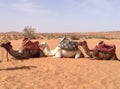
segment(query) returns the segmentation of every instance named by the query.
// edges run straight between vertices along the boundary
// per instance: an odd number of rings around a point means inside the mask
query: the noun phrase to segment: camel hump
[[[101,41],[94,47],[97,49],[104,52],[111,53],[112,52],[113,53],[114,51],[114,54],[116,50],[116,46],[113,44],[107,44],[103,42],[105,41]]]
[[[58,46],[63,49],[67,50],[71,50],[71,51],[79,49],[78,48],[78,42],[70,40],[65,37],[63,38],[62,39],[59,43]]]

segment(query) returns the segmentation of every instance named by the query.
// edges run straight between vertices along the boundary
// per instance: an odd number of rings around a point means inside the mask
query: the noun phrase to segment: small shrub
[[[29,38],[32,39],[36,39],[37,37],[35,35],[35,28],[32,28],[32,26],[28,26],[24,28],[23,33],[24,31],[24,36]]]
[[[71,35],[70,38],[73,40],[79,40],[79,36],[75,35]]]

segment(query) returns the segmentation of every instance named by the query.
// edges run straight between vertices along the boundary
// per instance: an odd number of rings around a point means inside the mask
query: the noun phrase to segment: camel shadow
[[[23,66],[19,67],[13,67],[4,69],[0,69],[0,71],[6,70],[6,71],[19,70],[25,70],[23,69],[30,70],[32,68],[38,68],[35,66]]]

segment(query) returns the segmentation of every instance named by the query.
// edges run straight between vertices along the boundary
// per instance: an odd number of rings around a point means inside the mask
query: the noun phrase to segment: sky
[[[26,26],[31,26],[36,29],[36,32],[93,32],[112,31],[119,31],[120,29],[120,0],[0,0],[0,32],[6,32],[15,31],[22,32],[23,30]]]

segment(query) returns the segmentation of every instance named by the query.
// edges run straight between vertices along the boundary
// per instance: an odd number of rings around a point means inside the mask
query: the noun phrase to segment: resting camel
[[[100,41],[102,42],[97,45],[96,46],[94,49],[90,49],[89,50],[88,45],[86,41],[82,41],[78,43],[81,47],[82,45],[82,47],[87,55],[91,58],[93,59],[106,60],[119,60],[116,55],[115,50],[116,49],[115,45],[111,45],[111,46],[106,44],[102,41]],[[108,47],[106,49],[101,47],[101,48],[100,50],[98,46],[102,45],[100,44],[104,44],[104,46]]]
[[[14,57],[14,58],[19,60],[20,59],[27,59],[33,57],[39,57],[43,56],[43,51],[42,53],[41,49],[35,50],[26,50],[28,49],[22,51],[24,52],[20,53],[19,51],[13,49],[11,43],[12,42],[4,42],[6,43],[1,43],[0,46],[4,48],[5,48],[5,49],[10,55]]]
[[[49,57],[52,56],[56,58],[63,58],[61,57],[68,58],[76,58],[74,59],[79,58],[83,58],[84,56],[80,49],[79,48],[76,50],[72,51],[61,49],[58,45],[56,48],[52,50],[51,51],[47,43],[45,42],[43,42],[39,44],[39,48],[40,46],[42,48],[45,55],[45,56]]]

